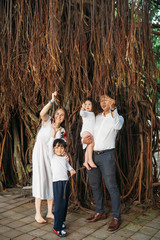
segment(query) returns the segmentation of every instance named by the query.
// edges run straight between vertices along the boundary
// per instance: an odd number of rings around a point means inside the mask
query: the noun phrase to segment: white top
[[[96,119],[94,131],[94,151],[102,151],[107,149],[111,149],[115,148],[115,142],[118,131],[122,128],[124,122],[124,118],[118,114],[117,109],[115,109],[113,113],[113,118],[111,112],[104,116],[104,113],[101,114],[96,116]]]
[[[82,133],[86,131],[90,132],[93,136],[94,130],[95,120],[95,116],[94,112],[82,111],[81,109],[80,114],[81,118],[82,116],[82,120],[83,124],[82,122],[82,127],[80,135],[82,136]]]
[[[51,127],[52,122],[54,122],[52,118],[50,116],[49,118],[46,122],[42,121],[42,124],[40,129],[37,135],[32,155],[32,191],[33,197],[50,200],[53,199],[53,189],[52,185],[51,168],[49,159],[48,144],[49,141],[53,133],[53,129]],[[62,138],[63,136],[63,132],[65,132],[64,128],[61,129],[61,130],[57,132],[56,137],[57,138]]]
[[[70,164],[66,161],[65,157],[61,156],[56,156],[58,155],[54,154],[53,147],[53,143],[55,139],[52,136],[49,142],[49,156],[51,165],[52,179],[53,182],[62,181],[68,180],[68,176],[67,171],[69,171],[73,169]]]

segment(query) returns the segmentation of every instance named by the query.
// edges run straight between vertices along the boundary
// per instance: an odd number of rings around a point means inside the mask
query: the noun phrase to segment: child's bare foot
[[[86,170],[91,170],[91,169],[88,164],[89,163],[84,162],[83,165],[88,169]]]
[[[47,214],[46,218],[49,219],[50,219],[54,220],[54,216],[52,212],[51,214]]]
[[[39,215],[37,216],[36,214],[35,219],[37,223],[46,223],[46,220],[41,217],[43,216]]]
[[[94,164],[93,160],[89,160],[88,162],[91,167],[93,168],[97,168],[98,167]]]

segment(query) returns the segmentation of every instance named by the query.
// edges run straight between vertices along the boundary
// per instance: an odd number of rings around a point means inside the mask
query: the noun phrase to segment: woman
[[[47,105],[46,104],[39,114],[42,120],[42,124],[40,129],[37,135],[35,144],[33,149],[32,160],[33,169],[32,174],[32,193],[35,198],[35,205],[36,211],[35,220],[39,223],[45,223],[46,221],[41,215],[41,201],[47,199],[48,207],[48,212],[46,218],[54,219],[54,216],[52,212],[53,200],[53,192],[52,185],[51,170],[48,151],[48,143],[52,135],[53,131],[52,126],[57,128],[56,138],[65,138],[66,134],[64,133],[67,128],[67,114],[65,109],[61,108],[57,109],[54,115],[54,119],[49,116],[48,112],[54,101],[56,100],[57,92],[52,93],[52,98]],[[65,128],[62,127],[65,122]]]

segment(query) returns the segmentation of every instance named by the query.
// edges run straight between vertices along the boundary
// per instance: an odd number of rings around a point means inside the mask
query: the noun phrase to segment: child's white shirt
[[[52,136],[49,142],[49,156],[51,165],[52,179],[53,182],[61,181],[65,181],[68,180],[68,174],[67,172],[73,169],[70,164],[66,161],[65,157],[61,156],[58,156],[54,153],[53,148],[53,143],[55,139]]]
[[[81,118],[82,116],[82,120],[83,124],[82,122],[82,127],[80,135],[82,136],[82,133],[86,131],[92,134],[93,136],[94,132],[95,120],[95,116],[94,112],[89,112],[84,110],[83,112],[81,109],[80,114]]]

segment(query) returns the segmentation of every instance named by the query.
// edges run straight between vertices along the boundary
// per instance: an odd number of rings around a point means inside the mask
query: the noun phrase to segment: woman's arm
[[[48,112],[50,108],[53,104],[53,103],[56,99],[57,94],[56,90],[53,94],[52,92],[52,98],[49,102],[49,103],[44,106],[40,113],[40,116],[43,121],[47,121],[49,118]]]

